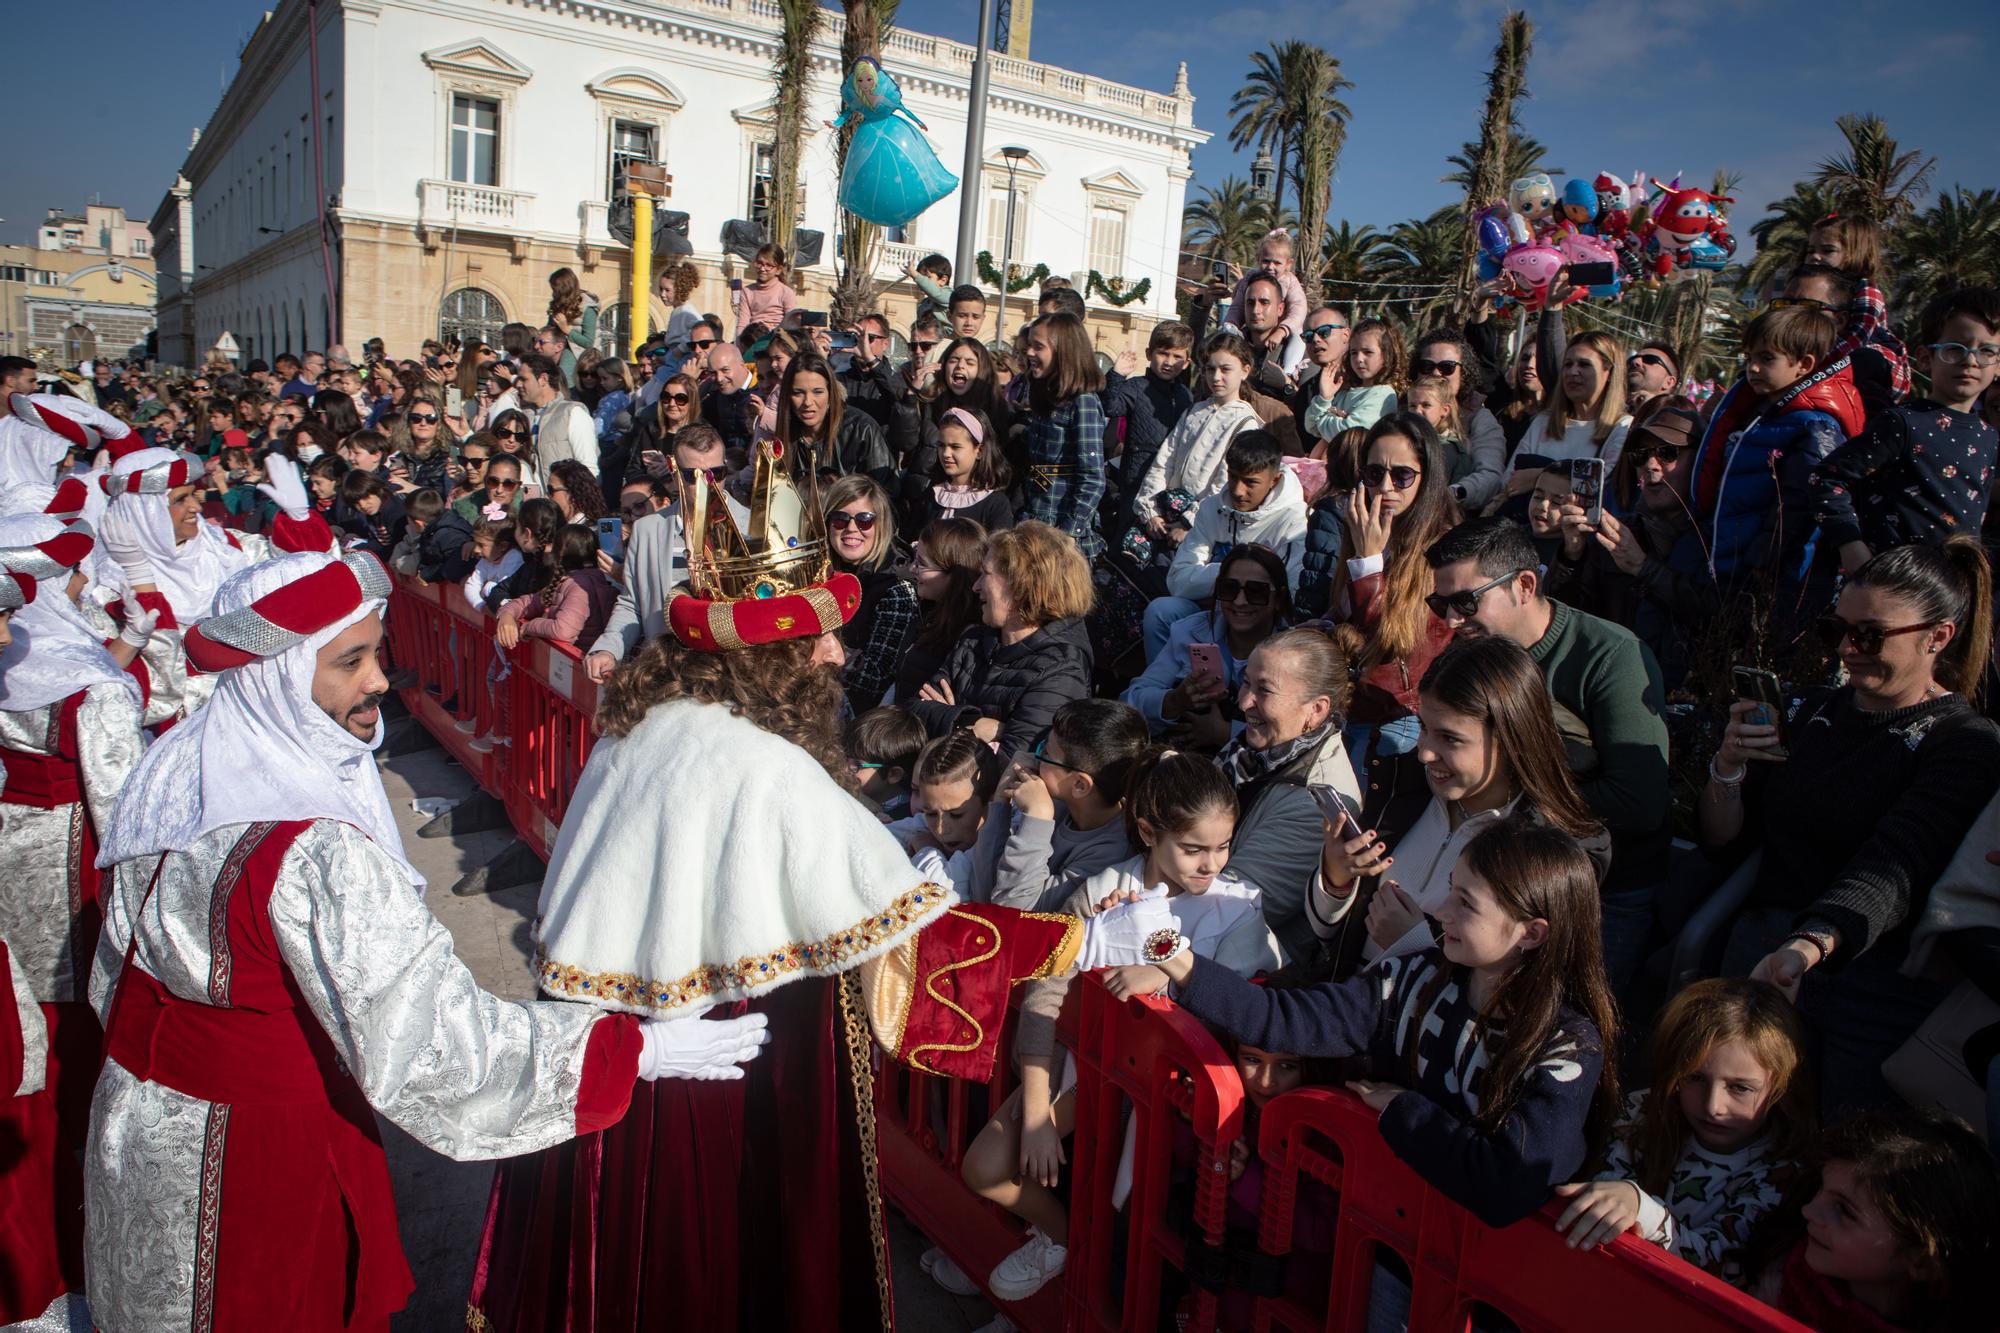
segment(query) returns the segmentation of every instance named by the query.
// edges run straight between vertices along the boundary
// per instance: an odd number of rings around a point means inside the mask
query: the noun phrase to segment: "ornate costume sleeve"
[[[460,1161],[536,1151],[571,1138],[583,1119],[608,1123],[619,1116],[636,1075],[637,1039],[592,1053],[594,1027],[612,1018],[593,1008],[561,1002],[509,1003],[484,992],[454,953],[448,932],[423,905],[402,868],[353,827],[322,819],[300,835],[286,856],[269,904],[276,946],[372,1106],[427,1146]]]
[[[44,1090],[49,1056],[47,1026],[40,1007],[21,973],[13,967],[5,941],[0,939],[0,1096],[26,1096]]]
[[[123,684],[107,683],[90,686],[78,708],[77,737],[81,772],[87,806],[100,839],[107,833],[106,824],[130,774],[144,751],[141,705]]]

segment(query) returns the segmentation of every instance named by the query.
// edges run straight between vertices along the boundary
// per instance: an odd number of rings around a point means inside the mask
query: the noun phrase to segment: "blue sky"
[[[1903,143],[1937,155],[1936,184],[2000,185],[2000,143],[1979,88],[1991,85],[1996,37],[1974,4],[1888,6],[1847,0],[1789,0],[1738,7],[1718,0],[1566,0],[1528,6],[1538,28],[1524,123],[1570,174],[1644,171],[1704,182],[1717,166],[1742,173],[1737,232],[1841,144],[1833,120],[1844,111],[1875,111]],[[1346,95],[1352,114],[1331,216],[1379,226],[1431,211],[1453,196],[1436,178],[1477,125],[1484,67],[1502,5],[1484,0],[1256,0],[1227,4],[1180,0],[1120,0],[1114,5],[1043,0],[1035,14],[1034,57],[1115,80],[1167,90],[1179,60],[1188,60],[1198,123],[1217,137],[1194,157],[1197,184],[1246,168],[1226,144],[1228,97],[1242,81],[1250,51],[1295,36],[1319,42],[1338,56],[1356,87]],[[89,27],[113,40],[91,43],[88,81],[56,60],[16,59],[8,81],[17,123],[35,122],[0,181],[0,240],[26,240],[47,206],[77,207],[95,195],[149,219],[265,6],[256,0],[115,1],[92,8]],[[9,17],[15,52],[71,50],[78,36],[74,11],[37,4]],[[904,0],[902,26],[969,39],[977,21],[977,0]],[[1108,15],[1144,14],[1145,25],[1107,32]]]

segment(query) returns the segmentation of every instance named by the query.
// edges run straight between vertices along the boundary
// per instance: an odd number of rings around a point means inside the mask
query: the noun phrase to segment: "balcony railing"
[[[426,228],[446,228],[515,234],[528,229],[530,206],[535,196],[528,192],[444,180],[426,179],[421,182],[420,224]]]

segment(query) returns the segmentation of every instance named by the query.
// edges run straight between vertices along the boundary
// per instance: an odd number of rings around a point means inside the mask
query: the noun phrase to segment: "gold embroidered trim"
[[[491,1333],[492,1326],[489,1320],[476,1305],[468,1304],[466,1315],[466,1328],[469,1333]]]
[[[820,975],[841,971],[871,954],[882,943],[915,926],[949,900],[948,889],[927,882],[895,899],[885,910],[819,942],[788,944],[763,955],[745,957],[727,965],[705,964],[677,980],[662,982],[627,973],[595,972],[573,965],[554,962],[538,949],[535,964],[539,984],[546,993],[587,1001],[608,1002],[638,1010],[669,1012],[698,1001],[731,993],[747,996],[797,975]]]
[[[920,1067],[919,1060],[924,1053],[932,1051],[960,1053],[977,1049],[983,1040],[983,1027],[973,1015],[936,990],[937,980],[952,972],[981,964],[995,957],[1001,948],[1000,933],[988,920],[954,908],[947,913],[970,920],[992,933],[991,945],[984,953],[958,960],[940,967],[924,978],[925,991],[936,1001],[959,1016],[971,1027],[974,1034],[973,1040],[961,1044],[943,1043],[929,1043],[916,1047],[907,1054],[906,1059],[911,1065]]]
[[[1065,923],[1065,933],[1053,951],[1027,977],[1016,979],[1020,981],[1048,978],[1068,970],[1074,963],[1080,948],[1083,925],[1082,919],[1072,914],[1033,912],[1021,912],[1023,919],[1050,921],[1061,921]]]

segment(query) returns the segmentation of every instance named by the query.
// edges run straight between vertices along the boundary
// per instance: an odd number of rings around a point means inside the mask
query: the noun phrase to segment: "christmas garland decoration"
[[[1037,286],[1051,276],[1051,271],[1046,263],[1039,263],[1033,270],[1024,272],[1019,264],[1012,265],[1013,271],[1022,274],[1018,281],[1009,278],[1003,290],[1010,295],[1018,293],[1032,286]],[[997,288],[1002,286],[1001,275],[989,250],[980,250],[976,256],[976,265],[980,277],[987,285]]]
[[[1151,277],[1142,279],[1129,290],[1125,290],[1125,280],[1121,277],[1104,278],[1097,270],[1093,269],[1088,272],[1086,283],[1086,294],[1093,293],[1101,296],[1111,304],[1121,308],[1144,300],[1151,290]]]

